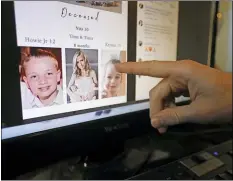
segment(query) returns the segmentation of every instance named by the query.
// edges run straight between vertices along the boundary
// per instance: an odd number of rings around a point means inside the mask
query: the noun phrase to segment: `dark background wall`
[[[187,59],[191,59],[203,64],[209,64],[208,55],[210,55],[209,42],[212,38],[211,33],[212,35],[213,16],[210,16],[214,9],[213,2],[209,1],[179,1],[179,17],[178,34],[177,57],[178,60]],[[211,47],[211,41],[210,44]]]

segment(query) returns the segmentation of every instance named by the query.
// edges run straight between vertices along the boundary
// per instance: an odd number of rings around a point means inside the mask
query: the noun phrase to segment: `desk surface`
[[[44,168],[39,169],[34,172],[28,173],[17,178],[20,179],[29,179],[33,180],[42,179],[40,180],[58,179],[125,179],[129,178],[136,173],[140,173],[153,168],[166,164],[170,162],[178,159],[211,146],[225,141],[231,138],[229,133],[223,133],[194,136],[196,135],[187,136],[172,134],[168,133],[161,136],[159,136],[154,133],[150,133],[143,136],[139,137],[129,140],[125,143],[125,149],[124,153],[120,153],[117,157],[110,160],[108,162],[99,164],[89,162],[86,166],[84,163],[85,160],[77,156],[77,157],[65,160],[59,162]],[[146,159],[148,159],[145,165],[144,164]]]

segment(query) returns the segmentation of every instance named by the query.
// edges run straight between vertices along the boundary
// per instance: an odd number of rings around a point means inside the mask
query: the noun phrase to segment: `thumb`
[[[188,121],[191,121],[195,115],[195,111],[190,104],[185,106],[180,106],[171,108],[167,108],[161,111],[154,115],[153,116],[151,119],[151,123],[154,128],[161,128],[173,125],[184,123]]]

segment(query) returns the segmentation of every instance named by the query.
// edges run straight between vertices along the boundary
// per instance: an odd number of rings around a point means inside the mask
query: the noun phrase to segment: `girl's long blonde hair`
[[[81,70],[78,66],[77,58],[80,56],[82,56],[84,59],[85,66],[84,69],[86,72],[86,76],[90,76],[90,74],[91,68],[88,60],[86,54],[85,56],[84,52],[80,51],[78,51],[74,54],[73,59],[73,63],[74,71],[77,76],[82,76],[81,71]]]

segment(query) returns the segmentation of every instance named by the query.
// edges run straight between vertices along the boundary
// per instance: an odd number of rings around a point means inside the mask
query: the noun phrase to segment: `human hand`
[[[158,129],[160,133],[166,132],[167,126],[188,122],[197,123],[216,123],[232,121],[232,74],[223,72],[198,63],[190,60],[184,60],[180,61],[157,61],[133,62],[122,63],[116,65],[117,71],[124,73],[134,74],[148,76],[163,78],[149,93],[150,101],[150,117],[152,126]],[[180,106],[176,107],[174,103],[174,98],[182,95],[191,97],[191,105]]]

